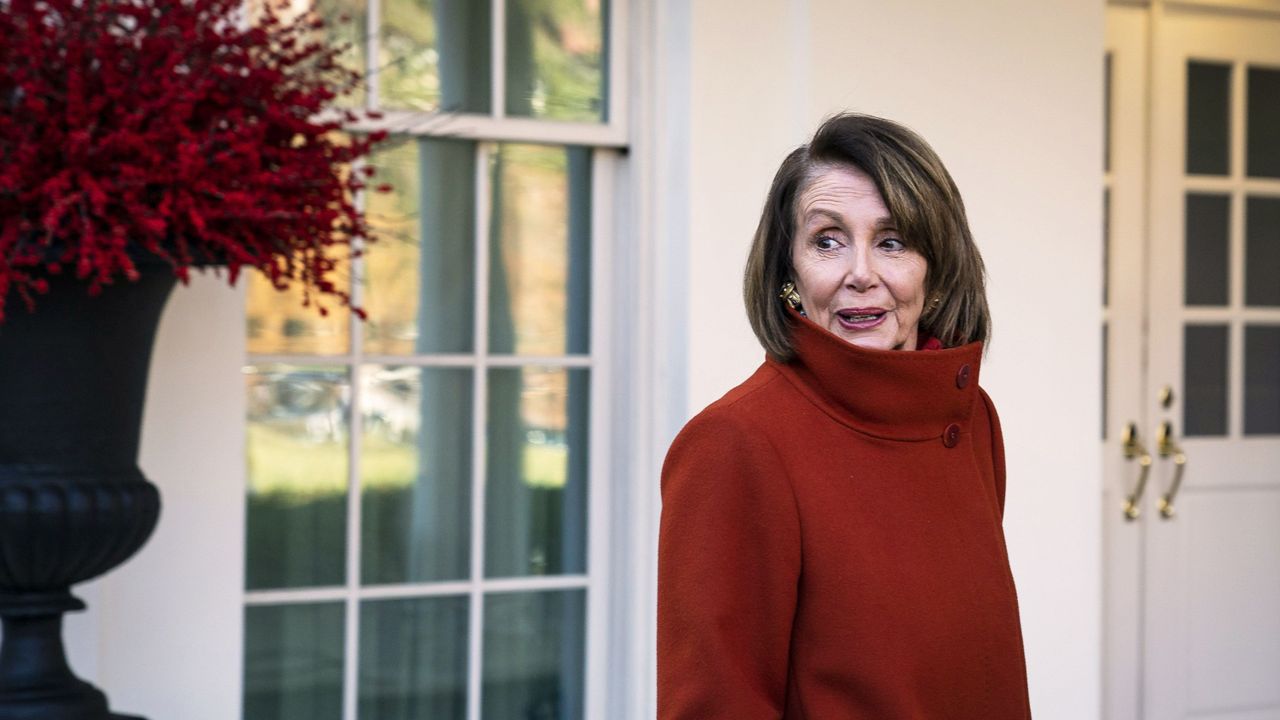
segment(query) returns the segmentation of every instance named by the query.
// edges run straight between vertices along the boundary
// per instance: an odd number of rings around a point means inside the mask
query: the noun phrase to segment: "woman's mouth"
[[[841,326],[848,330],[866,330],[876,327],[882,323],[887,314],[886,310],[879,308],[855,308],[836,312],[836,316]]]

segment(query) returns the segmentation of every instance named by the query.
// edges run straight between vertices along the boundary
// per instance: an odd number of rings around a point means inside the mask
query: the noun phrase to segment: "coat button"
[[[948,448],[955,447],[958,443],[961,431],[959,425],[953,423],[946,428],[942,436],[943,444]]]
[[[956,379],[956,384],[958,388],[963,389],[968,385],[971,375],[971,368],[969,364],[965,364],[960,367]]]

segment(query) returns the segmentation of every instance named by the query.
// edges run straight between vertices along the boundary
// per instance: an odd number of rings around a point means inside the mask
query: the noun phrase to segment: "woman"
[[[983,343],[990,331],[982,261],[971,236],[958,190],[933,150],[912,131],[883,119],[846,113],[824,122],[810,143],[788,155],[774,179],[746,265],[745,298],[751,325],[768,355],[755,374],[691,420],[675,440],[664,463],[659,565],[658,700],[660,720],[862,719],[953,718],[992,720],[1029,717],[1021,630],[1001,525],[1005,479],[1001,429],[990,398],[977,386]]]

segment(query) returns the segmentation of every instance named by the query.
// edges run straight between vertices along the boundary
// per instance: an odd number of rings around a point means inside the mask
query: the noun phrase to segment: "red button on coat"
[[[942,439],[945,446],[949,448],[955,447],[959,440],[960,434],[960,427],[956,424],[953,423],[946,428],[943,434]]]
[[[964,389],[968,384],[970,379],[971,373],[970,365],[964,363],[960,368],[957,374],[956,381],[957,388]]]

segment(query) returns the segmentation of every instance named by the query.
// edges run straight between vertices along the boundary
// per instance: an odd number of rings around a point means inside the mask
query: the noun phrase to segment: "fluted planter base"
[[[0,326],[0,507],[0,620],[3,624],[3,641],[0,645],[0,720],[142,720],[110,712],[105,694],[71,673],[61,635],[63,613],[86,607],[70,593],[71,586],[99,576],[124,562],[144,544],[159,520],[160,494],[137,468],[137,451],[151,350],[160,314],[175,281],[168,267],[152,267],[136,282],[106,287],[99,297],[86,297],[82,282],[59,276],[31,315],[11,298],[6,322]]]
[[[6,678],[7,684],[0,688],[0,720],[47,720],[52,717],[67,720],[98,720],[103,717],[124,720],[127,716],[112,715],[108,709],[105,695],[91,685],[75,677],[67,666],[61,639],[62,612],[84,609],[84,604],[68,592],[0,595],[0,617],[3,621],[4,644],[0,654],[0,675]]]

